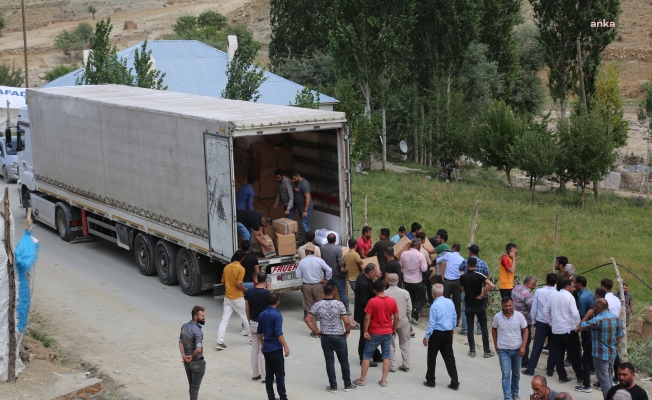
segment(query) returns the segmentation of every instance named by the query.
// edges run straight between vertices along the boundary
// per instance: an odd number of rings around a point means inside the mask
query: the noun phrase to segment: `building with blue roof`
[[[168,91],[216,97],[221,98],[221,94],[227,83],[226,71],[229,60],[227,53],[195,40],[155,40],[147,42],[147,49],[152,51],[151,55],[154,60],[155,68],[165,73],[163,84],[168,86]],[[267,78],[259,88],[260,97],[257,102],[278,105],[285,105],[294,104],[296,95],[304,89],[302,85],[295,83],[266,70],[263,76]],[[46,88],[53,87],[74,86],[83,71],[83,67],[42,86]],[[127,59],[127,68],[133,68],[135,49],[141,48],[143,41],[122,51],[118,52],[118,56]],[[327,110],[332,110],[334,104],[339,103],[336,99],[320,93],[320,109]]]

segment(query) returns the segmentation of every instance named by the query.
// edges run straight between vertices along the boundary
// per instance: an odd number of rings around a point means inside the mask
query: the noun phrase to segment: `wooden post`
[[[7,269],[9,285],[9,304],[8,308],[9,324],[9,346],[8,369],[8,382],[12,383],[16,382],[15,370],[16,364],[17,341],[16,332],[16,293],[15,270],[15,263],[11,238],[11,225],[13,222],[10,216],[10,208],[8,188],[5,188],[4,197],[4,227],[5,231],[4,238],[4,242],[8,260],[7,263]]]
[[[559,215],[557,214],[556,214],[555,225],[554,243],[553,258],[553,262],[552,271],[554,274],[555,270],[555,264],[557,256],[556,257],[557,243],[558,221],[558,219]]]
[[[470,233],[470,237],[468,247],[469,247],[474,244],[474,239],[475,231],[477,227],[477,220],[479,211],[480,201],[476,199],[474,211],[474,215],[472,221]]]
[[[623,335],[619,343],[618,350],[618,354],[622,362],[627,361],[627,339],[626,308],[623,285],[623,281],[620,274],[618,267],[614,258],[611,258],[611,261],[616,274],[617,281],[619,286],[619,290],[621,305],[620,313],[619,318],[621,319]]]
[[[367,195],[365,195],[364,206],[364,227],[368,226],[367,213]]]
[[[403,226],[406,226],[404,215],[403,209],[402,208],[402,204],[399,204],[399,205],[401,212],[402,216]]]

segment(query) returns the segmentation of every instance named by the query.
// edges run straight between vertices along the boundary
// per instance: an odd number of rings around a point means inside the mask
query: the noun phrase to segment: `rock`
[[[65,400],[88,399],[103,390],[103,381],[97,378],[93,378],[85,381],[78,387],[73,390],[55,397],[54,397],[49,400]]]
[[[114,370],[113,372],[116,374],[120,374],[123,372],[120,370]]]
[[[641,314],[642,319],[648,322],[648,323],[652,323],[652,306],[647,306],[643,308],[642,315]]]
[[[137,23],[135,21],[131,20],[127,20],[124,22],[124,26],[123,28],[124,30],[131,29],[137,29],[138,27]]]

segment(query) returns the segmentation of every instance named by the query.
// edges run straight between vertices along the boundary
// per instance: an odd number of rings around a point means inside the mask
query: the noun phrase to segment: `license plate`
[[[70,231],[79,231],[83,230],[83,227],[79,226],[74,226],[76,227],[70,227]]]
[[[292,274],[286,274],[282,275],[282,280],[289,280],[296,279],[296,274],[294,273],[290,273]]]

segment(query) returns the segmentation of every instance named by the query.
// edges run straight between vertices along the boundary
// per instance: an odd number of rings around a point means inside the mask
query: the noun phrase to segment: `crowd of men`
[[[458,326],[468,339],[468,357],[476,358],[474,328],[481,334],[484,358],[498,356],[504,400],[519,400],[520,373],[533,376],[531,399],[572,399],[570,394],[551,390],[544,375],[534,375],[541,353],[548,351],[545,375],[552,377],[556,371],[560,383],[573,381],[565,367],[571,366],[577,381],[574,391],[590,393],[595,389],[601,390],[605,400],[618,399],[649,400],[646,392],[634,383],[635,367],[618,359],[617,348],[622,335],[621,302],[612,292],[613,282],[604,278],[595,292],[589,292],[585,276],[575,276],[575,269],[566,257],[557,257],[557,273],[546,274],[545,284],[537,289],[537,278],[527,275],[521,284],[514,286],[518,248],[515,243],[508,243],[498,265],[497,283],[502,310],[492,317],[490,337],[487,314],[488,294],[495,286],[488,263],[479,257],[480,249],[476,244],[469,246],[466,259],[460,253],[459,243],[447,244],[449,234],[441,228],[430,240],[421,230],[421,225],[415,222],[409,233],[403,226],[391,240],[388,228],[380,229],[378,240],[373,244],[371,227],[365,227],[359,239],[350,239],[344,256],[334,234],[328,235],[326,244],[316,247],[313,234],[307,232],[296,274],[302,281],[305,322],[312,336],[320,339],[328,380],[327,392],[338,393],[335,359],[339,362],[345,392],[367,385],[370,368],[382,365],[378,385],[387,388],[389,372],[410,371],[410,338],[415,336],[411,325],[419,325],[419,316],[429,316],[422,344],[427,347],[427,371],[423,385],[434,388],[437,355],[441,353],[450,381],[447,388],[458,391],[460,385],[453,348],[453,335]],[[223,350],[226,326],[233,310],[243,319],[242,335],[251,337],[252,379],[265,383],[269,400],[277,399],[274,384],[281,400],[286,400],[284,360],[291,353],[283,335],[279,294],[267,290],[267,276],[252,259],[247,261],[249,242],[245,241],[224,270],[222,281],[226,288],[223,317],[218,332],[217,350]],[[192,314],[193,320],[182,327],[179,347],[188,376],[191,399],[196,399],[205,366],[201,330],[205,318],[202,307],[194,307]],[[352,379],[347,340],[351,330],[359,330],[357,351],[360,363],[360,378]],[[404,236],[411,240],[409,249],[401,251],[397,260],[395,244]],[[355,294],[351,313],[347,294],[349,286]],[[378,264],[362,262],[369,256],[378,257]],[[629,313],[633,302],[629,294],[626,304]],[[396,343],[402,356],[397,363]],[[596,383],[590,384],[594,372]]]

